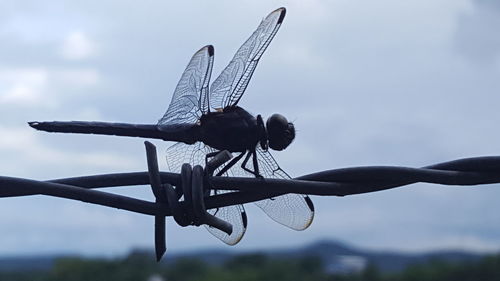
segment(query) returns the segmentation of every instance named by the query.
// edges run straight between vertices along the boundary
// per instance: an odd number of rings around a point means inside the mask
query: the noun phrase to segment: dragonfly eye
[[[287,121],[285,117],[279,114],[274,114],[267,120],[266,125],[268,135],[269,143],[269,147],[275,150],[283,150],[292,142],[295,137],[295,129],[293,124]]]

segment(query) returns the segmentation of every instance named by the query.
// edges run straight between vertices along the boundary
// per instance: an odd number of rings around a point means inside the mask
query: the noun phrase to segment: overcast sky
[[[479,0],[275,1],[185,1],[181,2],[139,1],[0,1],[0,175],[45,179],[112,172],[140,171],[146,169],[143,140],[101,136],[50,134],[33,130],[25,122],[37,120],[87,120],[154,123],[165,113],[178,79],[192,54],[207,43],[215,46],[214,79],[227,64],[235,52],[268,13],[282,5],[288,10],[281,29],[264,55],[240,104],[251,112],[266,117],[277,111],[293,120],[298,131],[296,140],[287,150],[274,154],[282,167],[293,176],[334,168],[369,165],[399,165],[415,167],[466,157],[500,154],[500,94],[500,6],[498,1]],[[245,237],[233,250],[301,245],[318,239],[331,238],[370,248],[415,251],[448,248],[494,251],[500,249],[500,186],[460,187],[416,184],[405,188],[342,198],[313,197],[317,212],[312,226],[304,232],[295,232],[273,222],[253,205],[247,206],[249,225]],[[123,254],[133,247],[153,247],[153,218],[69,200],[36,196],[0,199],[0,255],[71,252],[96,255]],[[176,251],[212,247],[229,248],[201,228],[181,228],[169,219],[167,243],[169,250]],[[153,200],[148,186],[112,190]],[[171,143],[154,141],[162,154]],[[160,168],[167,169],[163,160]]]

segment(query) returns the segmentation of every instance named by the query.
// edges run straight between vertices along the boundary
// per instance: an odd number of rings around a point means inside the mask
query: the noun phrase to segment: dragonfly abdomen
[[[48,132],[71,133],[88,134],[109,135],[135,137],[163,139],[161,140],[170,141],[183,142],[189,144],[199,141],[199,126],[194,125],[175,127],[161,127],[157,125],[143,124],[130,124],[122,123],[100,122],[70,121],[65,122],[57,121],[51,122],[29,122],[30,126],[36,129]]]

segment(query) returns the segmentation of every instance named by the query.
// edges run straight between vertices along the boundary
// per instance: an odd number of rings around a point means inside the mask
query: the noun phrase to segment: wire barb
[[[188,164],[184,164],[181,171],[182,193],[179,197],[170,183],[163,184],[158,166],[156,147],[151,142],[145,141],[145,145],[150,185],[155,198],[155,205],[169,209],[178,225],[185,227],[191,225],[199,226],[204,224],[218,229],[230,235],[234,229],[231,224],[207,212],[204,198],[205,190],[204,186],[208,182],[207,177],[210,178],[215,170],[229,160],[233,156],[227,151],[221,152],[214,156],[206,165],[206,171],[202,167],[198,165],[193,168]],[[166,226],[165,215],[157,214],[155,217],[155,251],[157,260],[160,261],[166,250]],[[185,203],[183,207],[179,201],[183,197]]]
[[[469,158],[440,163],[420,168],[381,166],[357,167],[329,170],[302,176],[291,180],[277,179],[265,179],[212,176],[215,170],[231,158],[231,154],[225,150],[207,162],[205,169],[200,166],[191,167],[188,163],[183,165],[180,174],[159,171],[155,145],[145,141],[148,168],[147,172],[108,174],[40,181],[18,178],[0,176],[0,197],[28,196],[41,194],[86,202],[155,216],[155,246],[157,258],[160,261],[166,250],[166,216],[173,216],[176,223],[181,226],[198,225],[206,224],[230,234],[232,230],[232,225],[208,213],[207,209],[217,208],[253,202],[289,193],[329,196],[342,196],[386,190],[418,182],[467,186],[474,185],[500,183],[500,156],[493,156]],[[132,185],[150,185],[156,201],[151,202],[93,189],[100,188]],[[208,189],[233,190],[232,192],[209,196]]]

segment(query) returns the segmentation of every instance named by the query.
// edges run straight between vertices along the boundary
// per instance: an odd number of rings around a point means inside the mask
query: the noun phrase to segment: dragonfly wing
[[[236,105],[242,96],[262,55],[279,29],[284,18],[286,12],[285,8],[279,8],[271,13],[264,19],[253,33],[238,50],[229,64],[222,72],[212,84],[210,95],[210,107],[215,109],[219,108],[223,108]]]
[[[234,245],[238,243],[243,237],[246,231],[247,225],[247,218],[245,210],[243,205],[233,205],[220,208],[217,208],[208,210],[209,213],[226,221],[231,223],[233,226],[233,231],[231,235],[228,234],[210,226],[206,226],[207,230],[213,235],[219,239],[223,242],[229,245]],[[212,190],[210,195],[224,194],[222,193],[232,192],[229,190]],[[230,170],[224,173],[224,176],[235,176]],[[225,166],[223,165],[216,170],[214,174],[216,174]],[[216,150],[207,146],[210,150],[215,151]]]
[[[207,210],[209,213],[232,224],[233,228],[232,234],[230,235],[218,229],[214,228],[210,226],[205,226],[208,231],[223,242],[229,245],[234,245],[238,243],[243,237],[246,231],[247,223],[247,217],[243,205],[235,205],[231,206]],[[221,194],[229,191],[214,190],[212,194]]]
[[[208,147],[201,142],[197,142],[193,144],[187,144],[179,142],[167,148],[166,155],[166,160],[169,171],[176,173],[181,173],[181,168],[184,163],[188,163],[193,166],[198,165],[204,166],[205,162],[205,158],[206,152]]]
[[[297,194],[287,194],[256,202],[255,204],[265,212],[269,217],[277,222],[295,230],[304,230],[312,223],[314,216],[314,207],[312,201],[307,195]],[[259,168],[259,172],[266,178],[270,178],[291,179],[291,178],[286,172],[282,170],[269,152],[261,149],[259,145],[256,150]]]
[[[236,245],[242,238],[246,232],[247,222],[247,218],[243,205],[234,205],[225,207],[206,210],[210,213],[232,224],[233,226],[233,231],[231,235],[227,235],[226,233],[212,227],[206,226],[207,230],[213,235],[228,245]],[[192,165],[205,165],[205,161],[207,153],[215,152],[216,150],[200,142],[190,145],[178,142],[167,149],[167,164],[170,171],[175,172],[181,172],[181,166],[185,163],[189,163]],[[212,190],[210,195],[220,194],[230,191]]]
[[[203,113],[207,113],[209,104],[208,97],[208,88],[213,65],[214,51],[213,46],[209,45],[202,48],[194,54],[187,66],[178,83],[175,90],[170,104],[164,116],[159,120],[158,125],[187,124],[191,124],[196,123]]]

